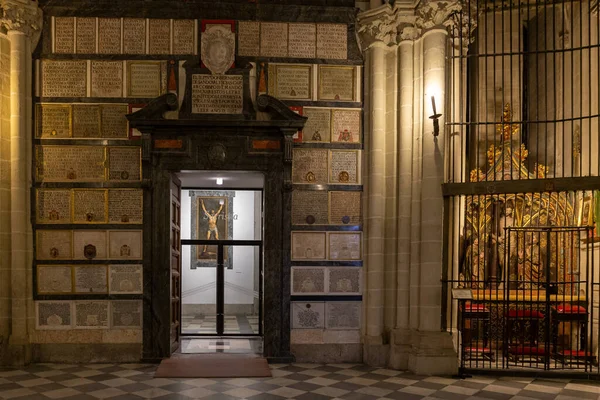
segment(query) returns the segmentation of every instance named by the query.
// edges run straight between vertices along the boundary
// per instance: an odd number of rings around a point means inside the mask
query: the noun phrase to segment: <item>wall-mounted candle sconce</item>
[[[433,134],[436,138],[439,134],[439,118],[443,115],[436,112],[435,96],[431,96],[432,107],[433,113],[429,118],[433,120]]]

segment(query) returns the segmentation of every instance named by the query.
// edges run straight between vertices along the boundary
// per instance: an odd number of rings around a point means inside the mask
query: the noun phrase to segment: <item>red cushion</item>
[[[540,318],[540,319],[544,318],[544,314],[542,312],[535,310],[512,309],[508,311],[507,316],[510,318]]]
[[[546,349],[542,347],[528,346],[517,346],[510,349],[510,353],[512,354],[519,355],[542,355],[546,354]]]
[[[591,352],[582,350],[564,350],[558,353],[563,356],[578,357],[589,357],[593,356]]]
[[[558,313],[571,314],[583,314],[587,313],[587,311],[584,307],[567,303],[563,303],[556,306],[555,309]]]
[[[483,305],[485,304],[476,304],[469,303],[465,304],[465,312],[489,312],[489,310]]]
[[[478,347],[467,347],[464,349],[466,352],[477,353],[493,353],[493,352],[490,348]]]

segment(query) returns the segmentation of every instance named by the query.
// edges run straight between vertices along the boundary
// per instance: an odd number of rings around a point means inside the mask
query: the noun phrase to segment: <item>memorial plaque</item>
[[[298,225],[327,224],[327,191],[314,191],[294,190],[292,193],[292,225]]]
[[[112,294],[139,294],[143,293],[143,265],[109,265],[109,292]]]
[[[86,97],[87,93],[87,61],[83,60],[72,61],[60,60],[41,60],[42,79],[42,97]]]
[[[80,17],[76,17],[76,53],[81,54],[92,54],[96,53],[96,18],[88,17],[84,18]]]
[[[260,23],[252,21],[238,21],[238,55],[252,57],[259,56],[260,52]]]
[[[329,193],[329,223],[336,225],[357,225],[362,223],[362,209],[361,205],[362,199],[362,192],[352,191],[334,191]]]
[[[142,231],[140,230],[131,231],[119,230],[115,230],[113,231],[109,231],[109,255],[111,259],[142,259]]]
[[[327,283],[328,281],[328,292],[331,294],[343,294],[347,295],[352,294],[356,295],[361,294],[362,285],[361,284],[361,272],[362,268],[358,267],[342,267],[340,268],[327,268],[328,276]]]
[[[109,171],[108,175],[109,181],[137,181],[141,180],[141,153],[139,147],[109,147],[109,161],[108,165]]]
[[[128,97],[154,98],[160,96],[161,92],[161,65],[160,61],[132,61],[128,63]]]
[[[309,303],[301,302],[292,302],[292,328],[297,329],[313,329],[324,328],[325,314],[325,302],[313,302]]]
[[[329,181],[330,183],[349,184],[358,184],[358,162],[359,151],[330,151],[330,172]]]
[[[70,266],[51,266],[37,265],[37,294],[57,294],[72,293],[72,271]]]
[[[36,219],[37,223],[62,224],[67,224],[71,222],[71,194],[70,190],[37,189],[36,194],[37,205],[36,208]]]
[[[149,54],[170,54],[171,32],[171,21],[168,19],[149,19]]]
[[[116,139],[128,139],[129,132],[128,131],[128,122],[125,116],[128,112],[128,104],[120,104],[110,105],[106,104],[101,106],[101,135],[103,138]]]
[[[362,255],[361,250],[362,245],[361,238],[361,233],[349,232],[330,232],[328,235],[329,248],[328,259],[333,260],[360,260]]]
[[[318,100],[352,101],[354,101],[355,95],[355,68],[350,66],[319,66],[319,86]]]
[[[72,311],[71,302],[67,301],[35,301],[36,311],[36,329],[42,329],[46,330],[57,329],[71,329],[72,321]]]
[[[75,324],[74,328],[79,329],[96,329],[109,328],[109,301],[76,301],[74,304],[74,316]]]
[[[326,329],[360,329],[361,302],[341,302],[335,301],[326,303]]]
[[[89,260],[98,259],[107,259],[107,235],[106,231],[84,231],[78,230],[73,232],[73,240],[74,244],[73,249],[73,258],[78,260],[85,259]]]
[[[143,189],[111,189],[109,191],[108,214],[109,218],[108,223],[117,223],[140,224],[143,222]]]
[[[108,98],[123,97],[123,61],[91,61],[91,97],[104,97]]]
[[[54,44],[56,53],[74,53],[74,31],[75,21],[73,17],[56,17],[55,19]]]
[[[111,316],[112,320],[111,325],[112,328],[117,328],[140,329],[142,326],[142,302],[138,300],[129,300],[125,301],[111,301]]]
[[[294,267],[291,268],[292,284],[292,294],[325,294],[325,268]]]
[[[99,146],[70,146],[36,146],[36,151],[37,181],[50,182],[101,182],[105,180],[105,156],[106,148]]]
[[[262,22],[260,25],[261,32],[260,37],[260,55],[263,57],[288,57],[288,23],[280,23]]]
[[[98,18],[98,53],[103,54],[121,54],[121,18]]]
[[[36,258],[39,260],[68,259],[72,257],[72,231],[52,230],[37,230],[36,233],[37,240],[36,241]]]
[[[332,59],[347,59],[347,26],[344,24],[316,24],[317,34],[316,40],[317,54],[317,58]]]
[[[240,75],[220,75],[194,74],[192,77],[192,113],[197,114],[241,114],[243,111],[243,77]]]
[[[142,18],[123,18],[123,54],[146,54],[146,26],[145,24],[146,20]]]
[[[326,257],[325,247],[326,243],[326,236],[325,232],[292,232],[292,260],[324,260]]]
[[[173,22],[173,54],[182,55],[190,55],[194,54],[195,44],[195,20],[191,19],[175,19]]]
[[[332,120],[333,128],[331,134],[331,142],[352,143],[361,143],[361,110],[342,110],[338,109],[332,111]]]
[[[331,110],[324,108],[317,108],[303,107],[303,115],[308,118],[303,129],[303,135],[302,142],[329,142],[331,134],[330,122],[331,118]]]
[[[100,106],[96,105],[91,105],[77,104],[73,106],[73,138],[100,138]]]
[[[91,265],[81,266],[73,266],[74,271],[75,293],[81,294],[85,294],[108,293],[107,280],[107,265]]]
[[[311,100],[311,65],[277,65],[269,64],[269,94],[282,100]]]
[[[107,223],[107,190],[103,189],[75,189],[73,192],[73,223]]]
[[[69,105],[37,104],[36,107],[36,117],[37,125],[36,136],[40,138],[69,138],[71,135],[71,108]]]
[[[316,52],[316,28],[315,24],[301,23],[289,23],[289,34],[288,57],[292,58],[315,58]]]
[[[293,183],[314,184],[327,184],[327,150],[321,149],[294,149],[292,171]]]

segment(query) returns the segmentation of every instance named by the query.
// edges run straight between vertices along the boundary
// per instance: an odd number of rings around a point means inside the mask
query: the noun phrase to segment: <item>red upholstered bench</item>
[[[553,354],[556,359],[563,363],[570,362],[578,363],[581,361],[594,361],[595,357],[590,354],[586,349],[587,345],[588,313],[586,308],[580,305],[568,303],[555,304],[551,309],[551,319]],[[579,334],[577,340],[576,349],[562,348],[559,344],[559,335],[561,334],[560,323],[564,322],[570,322],[578,324],[577,329]],[[571,342],[571,330],[569,327],[568,332],[564,328],[562,332],[564,334],[568,333],[569,343]]]
[[[540,346],[538,342],[539,328],[540,322],[545,318],[545,314],[540,311],[532,309],[509,309],[507,313],[505,314],[508,332],[508,345],[506,348],[506,355],[508,359],[518,362],[521,357],[525,356],[532,357],[540,361],[546,356],[547,350],[544,346]]]
[[[510,309],[507,313],[506,317],[511,318],[517,318],[530,319],[528,318],[543,319],[545,315],[541,312],[536,310],[518,309]]]

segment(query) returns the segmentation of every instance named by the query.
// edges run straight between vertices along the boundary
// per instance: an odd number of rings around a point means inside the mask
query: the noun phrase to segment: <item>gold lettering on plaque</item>
[[[137,181],[141,180],[141,153],[139,147],[131,147],[109,147],[109,159],[108,166],[109,170],[108,177],[109,181]]]
[[[289,38],[288,57],[307,58],[315,58],[316,50],[316,28],[315,24],[295,23],[289,23]]]
[[[288,57],[288,23],[280,23],[262,22],[260,25],[261,32],[260,37],[260,55],[264,57]]]
[[[69,138],[71,135],[71,106],[63,104],[59,105],[49,104],[36,104],[36,119],[37,125],[36,136],[43,138]]]
[[[333,127],[331,135],[331,142],[356,143],[361,143],[361,110],[340,110],[333,110],[332,115]]]
[[[324,260],[326,257],[325,244],[326,246],[326,236],[325,232],[292,232],[291,242],[292,252],[291,256],[292,260]]]
[[[100,107],[97,105],[88,105],[78,104],[73,106],[73,138],[100,138]]]
[[[86,97],[87,91],[87,61],[83,60],[74,61],[54,60],[42,60],[42,97]]]
[[[353,101],[355,92],[355,68],[348,66],[319,66],[319,89],[318,100]]]
[[[128,97],[133,97],[152,98],[160,96],[161,92],[161,65],[159,61],[131,61],[128,65]]]
[[[170,44],[171,40],[170,33],[170,19],[149,19],[149,54],[170,54]]]
[[[294,183],[306,183],[323,184],[327,183],[327,150],[321,149],[294,149],[293,155],[292,174],[292,179]]]
[[[103,189],[75,189],[73,192],[73,223],[107,223],[107,191]]]
[[[55,53],[74,53],[74,26],[75,22],[73,17],[55,17],[55,30],[54,35]]]
[[[36,208],[36,219],[38,223],[58,224],[71,222],[71,194],[69,190],[37,189],[36,194],[37,205]]]
[[[269,93],[275,97],[280,99],[299,100],[311,100],[311,65],[275,65],[269,64]]]
[[[123,61],[91,61],[91,97],[123,97]]]
[[[307,117],[308,119],[303,129],[303,133],[302,142],[329,142],[331,127],[330,129],[331,109],[317,108],[303,107],[303,116]]]
[[[77,27],[76,32],[76,53],[81,54],[92,54],[96,53],[96,18],[86,18],[76,17],[76,24]]]
[[[189,55],[194,54],[195,39],[195,20],[189,19],[177,19],[173,21],[173,54],[178,54]]]
[[[107,265],[86,265],[84,266],[74,266],[75,293],[108,293],[108,288]]]
[[[38,260],[65,259],[70,259],[72,256],[72,231],[44,230],[37,230],[36,233],[37,237],[36,244],[36,256]]]
[[[358,151],[331,151],[330,156],[330,175],[329,179],[330,183],[354,184],[358,183]]]
[[[108,207],[109,223],[120,223],[141,224],[143,221],[143,189],[109,189],[109,203]]]
[[[63,266],[37,265],[37,294],[49,294],[72,293],[72,288],[71,276],[72,272],[70,266]]]
[[[345,225],[350,224],[355,225],[361,223],[362,216],[361,211],[361,206],[362,192],[354,191],[334,191],[329,193],[329,223],[336,225]]]
[[[47,182],[66,182],[70,181],[83,182],[101,182],[105,180],[105,148],[98,146],[76,146],[68,145],[66,146],[36,146],[36,156],[37,180]]]
[[[123,18],[123,54],[146,54],[146,20],[142,18]]]
[[[243,111],[243,77],[240,75],[220,75],[194,74],[192,77],[192,113],[197,114],[241,114]]]
[[[329,246],[328,258],[331,260],[361,260],[361,233],[347,232],[328,232]]]
[[[103,54],[121,54],[121,18],[98,18],[98,53]]]
[[[128,112],[128,106],[125,104],[118,104],[110,105],[106,104],[101,106],[101,135],[103,138],[120,139],[127,139],[129,135],[128,128],[128,122],[125,116]]]
[[[250,57],[259,56],[260,52],[260,23],[252,21],[239,21],[238,26],[238,56],[246,56]]]
[[[334,59],[347,59],[347,26],[344,24],[317,24],[317,58]]]
[[[314,191],[294,190],[292,196],[292,225],[298,225],[327,224],[327,191]]]

